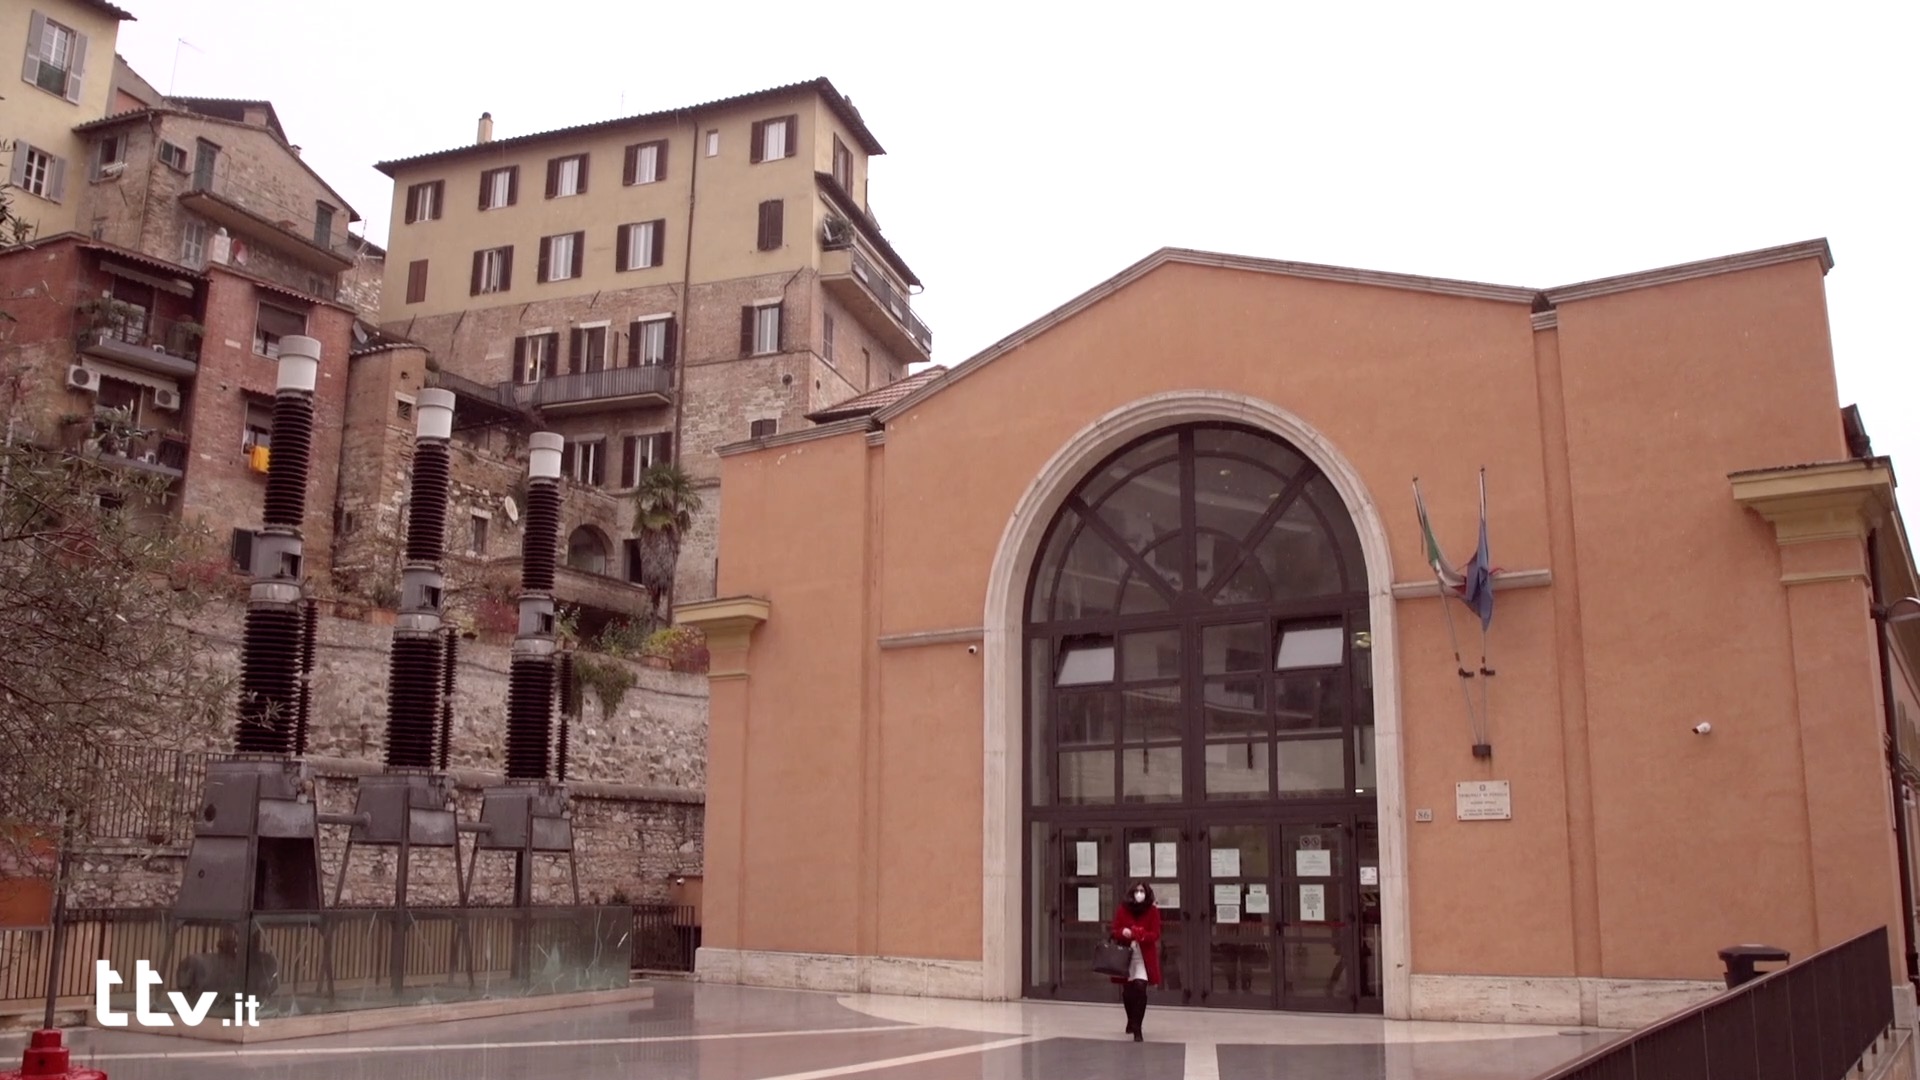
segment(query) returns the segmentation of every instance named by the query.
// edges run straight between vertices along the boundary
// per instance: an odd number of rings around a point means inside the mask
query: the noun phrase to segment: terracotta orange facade
[[[1169,920],[1168,1002],[1378,1012],[1399,1017],[1635,1024],[1718,988],[1720,947],[1762,941],[1803,955],[1883,924],[1894,927],[1896,973],[1907,965],[1881,668],[1889,654],[1895,696],[1912,701],[1917,623],[1894,623],[1882,654],[1875,602],[1918,592],[1891,475],[1838,401],[1824,295],[1824,241],[1538,291],[1177,251],[1161,251],[879,412],[725,450],[718,596],[678,615],[709,630],[713,662],[702,978],[985,998],[1111,996],[1079,960],[1127,880],[1151,877]],[[1461,564],[1473,552],[1483,466],[1496,587],[1486,666],[1464,701],[1449,626],[1471,670],[1480,667],[1480,622],[1434,582],[1411,493],[1417,476],[1446,556]]]

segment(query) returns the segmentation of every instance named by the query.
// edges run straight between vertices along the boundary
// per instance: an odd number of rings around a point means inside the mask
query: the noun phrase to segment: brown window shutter
[[[776,313],[776,323],[775,352],[784,352],[784,303],[774,306]]]
[[[507,198],[507,205],[511,206],[517,203],[517,191],[518,165],[509,167],[508,176],[509,180]]]
[[[573,234],[573,243],[571,272],[574,279],[582,276],[584,265],[585,231],[578,231]]]
[[[484,251],[476,251],[473,255],[470,289],[470,295],[478,295],[481,287],[482,267]]]
[[[763,251],[778,250],[783,244],[783,200],[776,200],[763,201],[760,208],[760,226],[759,249]]]
[[[655,176],[656,180],[663,181],[667,178],[667,160],[669,144],[669,140],[660,140],[657,145]]]
[[[624,152],[623,185],[630,186],[635,184],[637,177],[637,159],[642,144],[634,144],[626,147]]]
[[[606,443],[602,441],[597,444],[597,451],[594,457],[591,478],[591,482],[595,487],[604,486],[605,476]]]
[[[491,180],[493,173],[489,171],[483,171],[480,176],[478,195],[477,209],[483,211],[488,209],[488,199],[491,186]]]
[[[562,471],[564,476],[571,478],[575,471],[575,460],[579,444],[568,441],[563,444],[563,466]]]
[[[623,271],[627,269],[628,263],[627,257],[631,241],[630,232],[632,225],[624,224],[617,227],[616,244],[614,254],[616,271]]]
[[[673,434],[669,432],[663,432],[657,436],[659,442],[656,463],[664,464],[673,461]]]
[[[640,359],[641,329],[642,323],[635,321],[630,323],[628,336],[627,363],[629,367],[638,366]]]
[[[404,215],[404,224],[413,224],[417,219],[417,211],[419,187],[416,185],[408,187]]]
[[[651,261],[650,265],[658,267],[664,264],[664,247],[665,219],[656,219],[653,223]]]
[[[500,287],[502,292],[510,290],[512,283],[513,253],[514,249],[511,245],[501,249],[501,262]]]
[[[536,279],[538,283],[546,283],[549,279],[549,261],[550,239],[543,237],[539,243],[538,262]]]
[[[750,154],[750,162],[757,163],[763,161],[765,126],[765,121],[755,121],[751,127]]]
[[[744,357],[753,355],[755,309],[751,306],[743,306],[741,310],[741,328],[740,355]]]
[[[669,316],[666,321],[662,361],[666,366],[675,363],[677,317]]]
[[[546,189],[546,198],[551,199],[557,196],[558,185],[558,179],[560,159],[556,158],[548,161],[547,166]]]
[[[443,216],[445,204],[444,194],[445,190],[445,180],[433,181],[434,196],[433,211],[433,218],[437,219]]]
[[[624,488],[633,488],[636,484],[638,459],[639,436],[628,435],[623,438],[623,455],[620,486]]]
[[[514,343],[512,381],[517,384],[528,382],[525,369],[527,342],[526,337],[516,337]]]
[[[577,193],[584,194],[588,191],[588,179],[590,154],[583,153],[579,155],[578,182]]]
[[[568,363],[568,370],[570,374],[576,374],[582,372],[586,340],[586,333],[583,329],[575,328],[570,332],[570,345]]]
[[[415,260],[409,263],[406,303],[419,303],[424,301],[427,281],[428,260]]]
[[[784,118],[786,130],[785,149],[784,157],[792,157],[797,155],[798,132],[797,114],[793,114]]]

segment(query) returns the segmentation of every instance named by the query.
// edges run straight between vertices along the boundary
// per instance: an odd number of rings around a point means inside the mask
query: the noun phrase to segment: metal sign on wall
[[[1469,821],[1511,820],[1511,798],[1509,781],[1503,780],[1482,781],[1460,782],[1456,784],[1456,820]]]

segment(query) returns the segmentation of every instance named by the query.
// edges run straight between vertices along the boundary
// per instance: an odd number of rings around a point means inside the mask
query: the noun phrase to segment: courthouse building
[[[1903,973],[1912,936],[1895,778],[1911,748],[1920,622],[1898,622],[1917,586],[1886,460],[1838,399],[1824,291],[1828,245],[1815,241],[1545,291],[1164,249],[889,405],[724,449],[718,598],[678,612],[710,633],[713,677],[701,973],[708,980],[978,998],[1113,999],[1088,960],[1127,881],[1152,881],[1166,921],[1164,1003],[1606,1026],[1639,1024],[1720,989],[1719,948],[1760,941],[1803,956],[1884,924]],[[1416,477],[1446,564],[1467,565],[1481,533],[1481,470],[1494,597],[1490,624],[1442,588],[1415,510]]]

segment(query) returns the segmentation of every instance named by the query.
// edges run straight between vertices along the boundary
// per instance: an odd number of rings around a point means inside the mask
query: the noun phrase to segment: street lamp
[[[1895,600],[1887,604],[1877,604],[1873,606],[1872,611],[1874,618],[1884,623],[1895,623],[1920,620],[1920,597],[1906,596]],[[1897,615],[1893,613],[1904,605],[1911,609]]]

